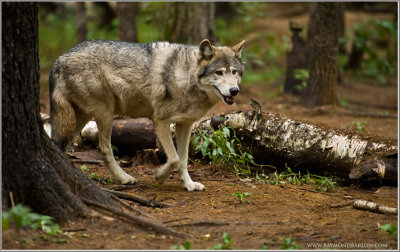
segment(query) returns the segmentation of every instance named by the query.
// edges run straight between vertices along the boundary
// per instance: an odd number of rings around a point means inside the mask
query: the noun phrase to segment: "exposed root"
[[[125,213],[113,207],[107,206],[87,199],[80,196],[80,200],[84,203],[107,211],[113,214],[122,219],[131,221],[141,226],[149,229],[161,234],[170,235],[177,237],[187,238],[188,236],[186,234],[175,231],[168,228],[160,224],[153,222],[148,221],[133,215]]]
[[[182,201],[175,204],[161,203],[163,202],[157,201],[156,201],[154,196],[153,199],[149,199],[139,196],[137,196],[117,191],[115,191],[107,189],[102,189],[105,191],[111,194],[116,196],[121,199],[129,200],[140,204],[145,206],[162,208],[175,207],[181,205],[187,201]]]
[[[147,214],[140,210],[135,208],[129,204],[120,199],[114,195],[112,194],[110,194],[111,198],[124,207],[129,210],[136,213],[138,215],[142,215],[148,217],[150,217],[151,216]]]

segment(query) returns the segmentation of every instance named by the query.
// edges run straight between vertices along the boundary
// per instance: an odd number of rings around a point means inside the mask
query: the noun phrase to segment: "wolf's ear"
[[[210,41],[208,39],[204,39],[200,44],[199,49],[199,59],[202,59],[211,60],[214,55],[214,50],[212,46]]]
[[[243,46],[245,42],[245,40],[244,40],[231,48],[234,50],[237,57],[241,58],[241,52],[243,48]]]

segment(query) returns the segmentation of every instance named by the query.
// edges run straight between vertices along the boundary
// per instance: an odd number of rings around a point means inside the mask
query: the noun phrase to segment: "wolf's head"
[[[241,59],[241,52],[245,41],[243,41],[231,48],[229,47],[218,47],[212,46],[209,40],[205,39],[200,43],[197,61],[198,66],[197,79],[200,88],[206,92],[211,97],[216,98],[220,97],[227,104],[231,105],[235,102],[235,97],[239,92],[239,85],[241,81],[244,70],[243,63]]]

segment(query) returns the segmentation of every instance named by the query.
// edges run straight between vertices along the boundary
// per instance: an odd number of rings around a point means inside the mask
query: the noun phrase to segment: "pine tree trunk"
[[[192,3],[188,4],[188,20],[189,30],[188,43],[193,44],[198,44],[204,39],[209,39],[212,43],[215,42],[214,28],[215,8],[215,3],[211,2],[201,2],[197,3]]]
[[[78,42],[82,42],[86,40],[87,32],[87,27],[86,29],[87,24],[86,17],[86,11],[85,2],[78,2],[76,3],[77,27],[77,36]]]
[[[119,24],[119,36],[121,41],[134,42],[138,42],[136,24],[136,16],[138,5],[138,3],[132,2],[118,2],[117,4],[118,8]]]
[[[52,216],[61,222],[78,215],[86,214],[90,211],[79,199],[75,194],[92,199],[101,200],[103,204],[114,205],[110,197],[84,176],[82,172],[74,166],[64,153],[57,148],[44,132],[39,109],[39,73],[38,50],[38,18],[37,3],[12,3],[8,2],[2,4],[2,51],[7,53],[2,53],[2,120],[3,124],[2,151],[2,197],[3,209],[7,209],[10,205],[10,192],[12,192],[14,202],[29,205],[36,212]]]
[[[323,105],[332,105],[336,104],[337,100],[336,94],[338,74],[338,34],[339,30],[338,17],[339,7],[337,2],[318,2],[316,5],[315,19],[314,24],[314,33],[312,37],[307,39],[312,41],[311,42],[309,54],[310,60],[309,65],[310,77],[305,92],[304,101],[307,107],[311,107]]]

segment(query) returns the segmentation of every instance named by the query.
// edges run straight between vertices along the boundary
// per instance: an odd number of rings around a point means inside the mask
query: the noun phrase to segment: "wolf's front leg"
[[[154,121],[154,125],[156,133],[167,156],[167,162],[158,169],[156,173],[156,180],[160,183],[162,183],[178,165],[179,161],[179,158],[176,151],[172,138],[170,129],[170,125],[168,122],[160,121]]]
[[[177,145],[179,158],[180,158],[179,166],[178,166],[180,178],[183,186],[185,188],[189,191],[198,190],[204,190],[205,186],[202,184],[197,182],[193,182],[188,173],[187,165],[188,159],[188,148],[191,131],[192,123],[186,124],[177,124],[176,127]]]

